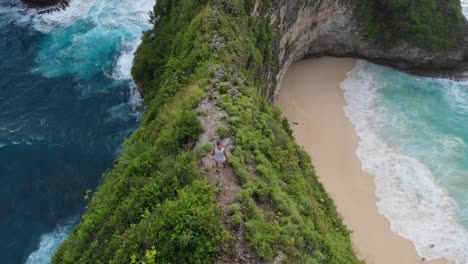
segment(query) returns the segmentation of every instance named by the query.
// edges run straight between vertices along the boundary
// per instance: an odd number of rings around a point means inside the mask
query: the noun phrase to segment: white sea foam
[[[33,25],[35,29],[44,33],[50,32],[54,30],[58,27],[62,27],[71,25],[78,20],[86,16],[89,12],[92,7],[95,6],[97,2],[102,2],[104,1],[88,0],[71,0],[69,5],[64,11],[59,11],[38,15],[33,16]]]
[[[14,133],[22,129],[20,128],[22,127],[19,127],[15,129],[10,129],[9,131],[10,133]]]
[[[38,56],[38,68],[33,70],[46,76],[53,77],[70,74],[87,78],[93,75],[93,71],[100,71],[105,62],[97,62],[100,58],[100,52],[109,52],[108,49],[113,41],[118,40],[117,52],[113,68],[107,76],[119,81],[130,81],[130,94],[129,103],[134,110],[143,102],[132,80],[131,69],[133,63],[134,53],[141,42],[141,32],[150,28],[148,12],[152,10],[156,0],[144,0],[140,1],[126,0],[71,0],[69,7],[64,10],[45,14],[39,14],[33,9],[29,9],[22,5],[0,6],[0,15],[6,14],[4,17],[21,24],[30,24],[38,31],[51,36]],[[90,23],[94,25],[87,31],[82,31],[73,27],[81,23]],[[94,52],[92,46],[97,41],[110,43],[100,43],[104,48]],[[83,94],[99,92],[101,91],[88,91],[84,86]],[[65,41],[68,37],[70,42]],[[99,63],[104,63],[100,67]]]
[[[153,8],[155,1],[151,0],[134,1],[130,0],[104,0],[100,1],[92,0],[72,0],[70,5],[66,10],[42,15],[35,15],[32,20],[35,29],[45,33],[56,36],[48,39],[48,43],[38,57],[39,67],[34,70],[50,77],[72,74],[86,78],[94,75],[95,71],[100,71],[107,66],[102,60],[102,54],[108,54],[113,50],[117,50],[117,54],[113,56],[115,60],[113,68],[109,73],[105,73],[108,77],[118,81],[130,81],[130,94],[129,103],[134,111],[143,102],[132,79],[131,70],[133,63],[134,53],[141,42],[141,32],[148,29],[152,26],[148,21],[148,12]],[[87,24],[89,28],[85,32],[75,28],[77,23]],[[106,91],[89,90],[86,86],[82,90],[83,95]],[[97,50],[91,47],[96,41],[100,42],[101,48]],[[62,41],[67,38],[71,38],[71,42]],[[75,62],[69,58],[77,58]]]
[[[457,264],[468,263],[468,234],[460,223],[456,214],[457,204],[448,194],[446,189],[438,185],[430,170],[414,157],[403,154],[380,139],[376,132],[376,124],[381,117],[376,109],[376,104],[381,100],[376,91],[383,85],[375,74],[367,69],[371,67],[379,67],[360,60],[354,70],[348,73],[348,78],[342,82],[341,87],[344,91],[347,104],[344,109],[346,114],[354,125],[360,141],[357,153],[362,162],[363,170],[375,176],[376,188],[376,193],[380,200],[377,204],[379,211],[389,219],[393,231],[410,240],[415,244],[418,254],[428,259],[444,257]],[[460,144],[457,140],[452,141],[448,140],[445,144]]]
[[[461,1],[462,10],[465,16],[467,16],[468,12],[468,1],[466,0],[461,0],[460,3]]]
[[[32,9],[29,9],[23,4],[18,0],[17,3],[13,3],[5,2],[0,1],[0,21],[2,20],[4,21],[13,22],[19,25],[22,25],[30,22],[30,21],[34,16],[34,15],[38,13]]]
[[[28,259],[26,260],[26,264],[50,264],[51,260],[54,253],[62,242],[66,239],[71,232],[73,228],[76,224],[78,220],[78,217],[71,217],[66,220],[63,224],[56,227],[52,232],[44,234],[41,236],[38,248],[28,256]]]
[[[126,15],[125,21],[132,21],[132,23],[127,23],[126,26],[129,27],[129,31],[138,36],[131,41],[122,44],[122,51],[117,61],[117,65],[114,70],[112,75],[115,79],[120,80],[128,80],[132,79],[131,72],[131,68],[133,64],[134,53],[139,45],[141,44],[141,38],[140,34],[142,31],[150,28],[148,12],[151,11],[155,3],[155,0],[145,0],[143,1],[132,1],[128,4],[128,8],[130,8],[134,11],[131,13]]]
[[[130,70],[133,63],[134,52],[141,42],[141,32],[150,28],[148,12],[154,7],[155,0],[134,1],[130,0],[72,0],[70,5],[66,10],[34,16],[33,22],[34,28],[42,32],[57,35],[45,47],[51,50],[45,50],[42,55],[47,57],[45,61],[38,59],[49,67],[40,67],[36,70],[50,77],[70,73],[77,73],[82,77],[89,76],[93,64],[85,63],[94,60],[99,60],[100,54],[95,54],[96,51],[107,53],[117,44],[118,55],[116,59],[114,68],[109,76],[117,80],[132,80]],[[59,70],[50,69],[48,63],[57,56]],[[77,63],[70,65],[69,61],[62,65],[64,59],[77,57]],[[75,27],[77,23],[87,24],[88,29],[83,31]],[[92,48],[94,44],[102,45],[100,49]],[[67,37],[71,39],[71,43],[61,40]],[[100,70],[102,66],[96,65],[95,70]],[[89,66],[83,69],[83,65]]]
[[[141,42],[141,40],[137,40],[126,45],[127,47],[123,49],[123,50],[117,61],[117,64],[111,76],[113,78],[117,80],[127,80],[132,79],[131,73],[131,69],[133,65],[133,63],[134,53]]]

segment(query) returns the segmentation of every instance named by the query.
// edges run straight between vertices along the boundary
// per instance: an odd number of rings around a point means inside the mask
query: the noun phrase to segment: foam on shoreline
[[[360,140],[357,154],[362,162],[362,169],[375,176],[376,188],[376,193],[380,200],[377,204],[379,211],[389,219],[393,231],[410,240],[414,243],[419,254],[429,259],[444,257],[455,263],[468,263],[468,237],[456,214],[457,204],[449,195],[446,189],[437,184],[430,170],[414,157],[400,153],[398,150],[382,141],[376,133],[375,123],[377,118],[384,118],[375,112],[375,104],[381,99],[376,92],[381,86],[377,77],[367,67],[380,67],[360,60],[354,69],[347,74],[348,78],[342,82],[341,87],[345,92],[347,106],[344,108],[347,116],[354,125]]]
[[[315,59],[299,61],[291,66],[283,81],[277,103],[291,122],[299,125],[292,125],[296,139],[312,157],[317,173],[326,190],[335,201],[338,212],[342,215],[344,223],[352,230],[352,242],[359,256],[369,263],[389,264],[400,263],[404,264],[421,263],[423,257],[418,254],[424,254],[425,258],[424,263],[447,263],[447,259],[433,259],[444,255],[429,253],[420,248],[416,250],[414,244],[391,230],[390,222],[379,212],[380,207],[394,208],[397,213],[402,206],[401,199],[380,201],[376,194],[375,177],[363,171],[363,165],[366,170],[375,169],[382,172],[400,173],[399,163],[379,163],[382,167],[374,165],[388,155],[394,159],[392,149],[380,143],[374,135],[360,126],[359,136],[368,138],[370,146],[360,147],[360,158],[356,153],[360,140],[353,125],[342,110],[346,103],[340,84],[346,77],[346,73],[351,71],[349,78],[342,86],[347,87],[361,87],[368,77],[358,78],[352,74],[362,73],[362,61],[352,72],[357,60],[323,57]],[[346,110],[355,113],[358,120],[373,115],[372,102],[379,99],[367,90],[356,89],[348,92],[347,99],[352,95],[354,100]],[[395,185],[393,176],[387,179],[384,174],[379,181],[377,191],[389,196],[406,197],[404,201],[417,202],[418,195],[406,196],[405,190],[392,192],[393,185],[409,188],[414,183],[410,180]],[[416,183],[437,190],[430,193],[444,200],[436,205],[448,207],[448,211],[453,210],[453,203],[445,193],[434,187],[435,183],[424,177]],[[417,164],[412,158],[399,158],[396,162],[404,162],[412,168]],[[368,159],[364,165],[359,158]],[[442,247],[442,243],[433,247]],[[424,204],[431,200],[424,200]],[[406,213],[406,209],[401,212]]]

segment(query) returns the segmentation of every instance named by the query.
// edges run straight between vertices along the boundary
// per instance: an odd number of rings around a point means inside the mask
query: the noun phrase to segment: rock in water
[[[49,13],[51,12],[65,9],[69,4],[69,0],[22,0],[24,3],[31,7],[40,9],[38,13]]]

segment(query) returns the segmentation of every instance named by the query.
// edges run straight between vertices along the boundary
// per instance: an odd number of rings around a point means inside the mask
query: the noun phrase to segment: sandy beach
[[[323,57],[298,61],[290,67],[283,81],[279,96],[276,103],[283,111],[291,123],[296,121],[297,125],[291,124],[298,144],[302,145],[311,156],[318,175],[325,188],[335,201],[338,210],[342,216],[346,225],[353,231],[352,241],[359,257],[365,259],[367,263],[386,264],[449,263],[443,259],[428,261],[418,255],[413,244],[408,240],[391,231],[390,225],[387,219],[378,212],[376,205],[375,185],[373,176],[361,171],[361,162],[356,155],[356,151],[359,140],[351,123],[345,115],[343,108],[346,104],[343,92],[340,88],[340,84],[346,77],[346,73],[353,69],[356,63],[356,59]]]

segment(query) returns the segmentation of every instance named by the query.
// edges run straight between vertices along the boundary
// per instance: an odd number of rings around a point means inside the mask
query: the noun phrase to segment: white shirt
[[[214,158],[216,162],[221,163],[225,161],[224,148],[218,149],[219,148],[215,148]]]

